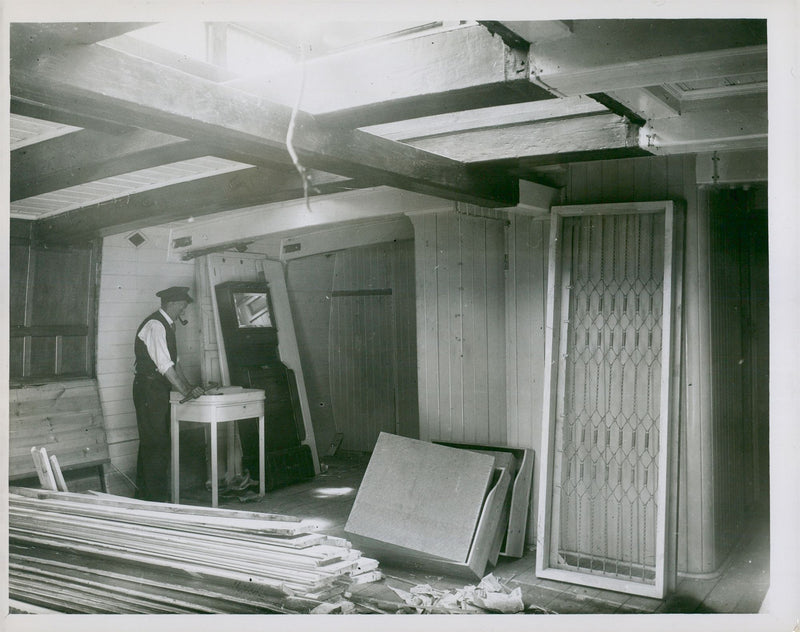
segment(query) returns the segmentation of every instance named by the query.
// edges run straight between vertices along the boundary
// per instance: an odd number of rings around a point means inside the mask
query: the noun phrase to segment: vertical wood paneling
[[[132,495],[134,490],[129,480],[135,480],[138,434],[131,393],[134,371],[133,345],[135,332],[141,320],[160,306],[156,292],[172,285],[194,286],[194,262],[167,263],[169,231],[160,227],[140,231],[148,240],[138,248],[133,247],[122,235],[106,237],[103,241],[98,316],[97,377],[112,466],[108,478],[110,493]],[[190,380],[200,381],[200,320],[194,304],[185,313],[190,325],[177,328],[178,352],[182,365]]]
[[[442,438],[449,440],[460,440],[463,436],[463,367],[460,359],[462,355],[461,273],[462,256],[460,240],[461,221],[457,215],[440,215],[437,233],[437,240],[441,245],[439,252],[439,317],[440,339],[444,344],[440,344],[440,371],[442,371],[442,388],[440,392],[440,408],[444,413],[440,421]]]
[[[506,284],[507,333],[506,337],[507,391],[507,443],[511,446],[538,450],[541,438],[544,356],[544,335],[548,250],[549,218],[537,218],[512,214],[508,232],[508,249],[509,267]],[[533,542],[538,510],[538,485],[534,484],[529,511],[528,539]],[[533,481],[539,482],[541,460],[537,457],[534,461]]]
[[[395,335],[393,329],[393,313],[392,266],[386,248],[379,246],[353,249],[336,253],[333,280],[329,342],[330,346],[331,394],[336,429],[344,434],[342,449],[371,452],[380,432],[396,432],[395,353]],[[364,294],[370,291],[386,291],[386,294]]]
[[[486,342],[483,351],[487,359],[486,384],[485,388],[488,398],[488,413],[489,431],[487,439],[490,444],[503,445],[507,444],[506,371],[504,352],[506,335],[505,326],[505,273],[504,269],[505,257],[505,221],[485,220],[482,228],[485,239],[486,256],[483,262],[485,271],[478,283],[479,292],[485,306],[482,311],[486,316],[481,320],[486,332]]]
[[[397,380],[399,434],[412,438],[419,438],[418,373],[417,369],[416,304],[414,248],[414,240],[403,240],[395,244],[393,263],[394,314],[395,322],[397,362]]]
[[[430,441],[440,436],[439,416],[439,393],[440,387],[438,329],[438,294],[436,214],[411,215],[415,233],[415,268],[417,313],[417,351],[419,394],[419,417],[420,439]]]
[[[417,376],[416,331],[417,324],[414,247],[412,239],[293,260],[287,269],[287,289],[297,325],[298,344],[307,382],[315,435],[320,450],[326,450],[337,431],[345,434],[341,449],[371,451],[379,432],[383,430],[415,438],[419,437]]]
[[[753,433],[763,421],[753,414],[753,384],[760,381],[752,361],[754,348],[758,343],[751,312],[751,250],[754,246],[753,235],[762,230],[765,218],[761,217],[762,228],[750,212],[750,194],[743,190],[712,191],[710,196],[711,272],[711,312],[713,401],[714,503],[717,520],[715,527],[716,552],[720,563],[735,544],[745,523],[745,513],[755,500],[753,483],[757,480],[756,449]]]
[[[329,336],[331,309],[331,289],[335,257],[330,254],[321,254],[290,261],[287,266],[287,289],[291,308],[295,321],[295,327],[308,395],[318,454],[325,454],[336,433],[330,389]]]
[[[420,413],[420,436],[429,440],[506,443],[505,276],[504,269],[505,241],[504,217],[501,213],[459,204],[459,212],[414,216],[416,255]]]
[[[485,373],[480,370],[478,359],[485,354],[486,339],[485,282],[485,269],[486,255],[482,242],[477,233],[482,231],[474,230],[470,223],[471,218],[460,216],[460,252],[474,252],[475,256],[460,261],[462,276],[459,286],[462,296],[460,313],[455,315],[456,321],[461,323],[462,331],[462,371],[464,428],[461,434],[465,443],[487,443],[489,432],[488,424],[481,424],[480,419],[489,419],[487,390],[488,384],[480,378]]]

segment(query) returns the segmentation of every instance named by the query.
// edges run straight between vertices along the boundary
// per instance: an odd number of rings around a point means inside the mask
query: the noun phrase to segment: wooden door
[[[672,336],[673,215],[671,203],[647,203],[638,205],[594,205],[554,208],[551,236],[551,261],[548,316],[553,334],[546,353],[549,387],[542,455],[547,468],[540,500],[540,535],[546,544],[537,550],[537,568],[542,576],[649,596],[662,597],[665,584],[666,528],[671,406]]]
[[[340,449],[356,451],[371,452],[381,431],[398,434],[397,395],[397,357],[391,259],[390,252],[377,246],[338,253],[334,269],[334,278],[330,304],[329,355],[331,398],[336,430],[344,435]]]

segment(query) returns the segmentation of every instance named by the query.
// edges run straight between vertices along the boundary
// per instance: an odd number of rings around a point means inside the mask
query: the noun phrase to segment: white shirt
[[[166,341],[166,331],[163,324],[159,321],[155,319],[151,319],[143,326],[137,337],[144,342],[150,357],[156,365],[158,371],[163,375],[170,368],[174,365],[169,353]],[[164,310],[159,309],[160,313],[172,327],[173,321]]]

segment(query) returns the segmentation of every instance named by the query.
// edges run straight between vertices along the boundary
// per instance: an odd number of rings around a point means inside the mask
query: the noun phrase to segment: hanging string
[[[306,73],[305,42],[301,42],[301,73],[300,84],[295,104],[293,108],[288,127],[286,139],[286,146],[295,167],[301,178],[303,189],[304,199],[307,210],[311,213],[309,194],[310,176],[307,169],[301,164],[293,145],[293,139],[296,125],[296,121],[305,87]]]

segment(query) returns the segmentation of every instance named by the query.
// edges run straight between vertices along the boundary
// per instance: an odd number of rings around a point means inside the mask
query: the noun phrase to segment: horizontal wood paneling
[[[35,468],[30,451],[33,446],[46,448],[49,454],[57,457],[62,468],[67,469],[108,459],[109,454],[96,382],[91,379],[52,383],[9,390],[9,476],[14,477],[35,475]],[[95,488],[99,490],[99,481]]]
[[[138,448],[138,432],[131,391],[134,374],[133,344],[136,329],[143,319],[159,307],[159,299],[154,295],[157,291],[173,285],[194,286],[194,262],[167,262],[168,229],[155,227],[139,231],[147,238],[145,242],[137,249],[122,235],[107,236],[103,242],[98,315],[97,378],[109,445],[112,466],[108,475],[109,492],[124,495],[134,495],[132,482],[136,476],[136,456]],[[185,373],[190,380],[199,381],[199,338],[200,324],[195,304],[191,304],[184,315],[190,325],[177,327],[178,355]]]

